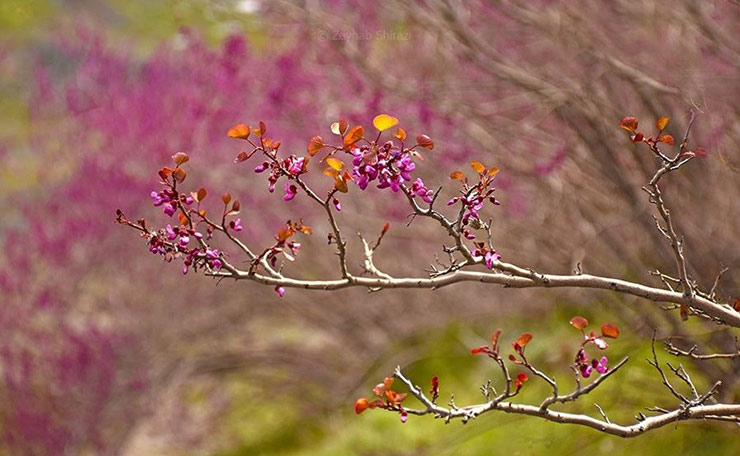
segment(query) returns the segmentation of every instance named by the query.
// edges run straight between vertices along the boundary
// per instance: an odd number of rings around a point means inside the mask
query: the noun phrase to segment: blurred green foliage
[[[682,423],[657,430],[642,438],[626,439],[602,434],[589,429],[557,424],[534,418],[496,412],[481,416],[465,425],[457,420],[448,424],[430,417],[410,417],[406,424],[401,423],[398,415],[371,409],[356,417],[352,409],[355,397],[348,397],[339,401],[342,406],[323,415],[300,415],[296,403],[301,398],[273,396],[255,411],[254,405],[260,396],[240,378],[231,384],[238,397],[237,403],[251,404],[249,412],[236,407],[227,420],[225,435],[238,435],[239,443],[218,456],[243,456],[256,454],[313,455],[460,455],[501,454],[520,455],[543,454],[584,454],[588,452],[652,455],[681,454],[727,455],[737,451],[737,432],[732,424]],[[469,355],[469,347],[486,343],[496,326],[504,329],[500,342],[505,354],[511,352],[509,343],[525,330],[534,333],[534,338],[527,348],[528,358],[569,390],[575,386],[572,373],[565,367],[574,355],[581,335],[567,323],[577,310],[563,303],[552,315],[536,321],[525,317],[508,317],[502,322],[493,315],[478,318],[487,323],[471,328],[468,322],[453,322],[448,326],[397,342],[396,350],[382,355],[382,359],[398,359],[400,351],[424,354],[418,360],[402,368],[405,374],[426,389],[428,381],[433,375],[439,375],[441,384],[440,404],[446,403],[453,392],[458,406],[483,402],[477,388],[491,378],[495,387],[502,385],[498,367],[485,357]],[[631,357],[628,364],[594,392],[573,404],[552,406],[556,410],[579,412],[599,417],[595,402],[602,407],[612,421],[625,424],[635,422],[635,415],[654,405],[675,407],[674,399],[662,385],[656,372],[646,361],[651,355],[650,346],[628,328],[622,328],[622,336],[612,342],[608,353],[612,366],[625,356]],[[537,379],[530,379],[515,402],[538,403],[550,393],[548,386]],[[357,396],[370,396],[372,386],[391,372],[376,369]],[[580,312],[591,321],[591,329],[610,319],[602,308],[596,307],[593,314]],[[659,349],[658,360],[676,362]],[[412,397],[404,403],[409,407],[418,407]]]

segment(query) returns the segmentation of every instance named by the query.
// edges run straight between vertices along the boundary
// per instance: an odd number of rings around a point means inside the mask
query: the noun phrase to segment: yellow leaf
[[[373,126],[380,131],[384,131],[397,125],[399,121],[394,117],[387,114],[380,114],[373,119]]]
[[[496,167],[492,167],[492,168],[488,170],[488,175],[492,177],[499,173],[499,169]]]
[[[327,166],[328,165],[332,168],[337,171],[340,171],[344,166],[343,162],[335,158],[331,157],[330,157],[326,159]]]
[[[669,119],[668,117],[659,117],[656,122],[656,126],[659,131],[663,131],[666,127],[668,123]]]
[[[461,180],[464,178],[464,174],[460,171],[455,171],[451,173],[449,177],[454,180]]]
[[[329,177],[336,178],[339,174],[340,173],[336,170],[331,168],[326,168],[323,172],[323,174]]]
[[[404,129],[400,127],[399,127],[396,132],[393,133],[393,136],[398,139],[402,141],[403,141],[406,139],[407,135]]]

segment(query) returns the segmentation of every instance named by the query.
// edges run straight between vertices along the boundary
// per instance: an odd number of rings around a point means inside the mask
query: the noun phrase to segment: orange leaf
[[[224,204],[227,205],[228,205],[231,200],[231,196],[230,193],[224,193],[221,198]]]
[[[180,168],[176,168],[173,172],[172,174],[175,180],[179,182],[183,182],[185,179],[187,175],[187,173],[184,169]]]
[[[399,121],[394,117],[387,114],[381,114],[376,116],[373,120],[373,124],[378,131],[384,131],[393,127],[397,125]]]
[[[659,143],[660,142],[662,142],[669,145],[673,145],[674,143],[674,138],[670,135],[663,135],[658,138]]]
[[[343,162],[335,158],[331,157],[326,159],[326,163],[332,168],[338,171],[340,171],[344,166]]]
[[[488,175],[492,177],[498,174],[499,170],[497,167],[493,167],[489,169],[488,170]]]
[[[666,127],[668,123],[669,119],[668,117],[659,117],[656,122],[656,126],[659,131],[663,131]]]
[[[324,146],[323,140],[321,136],[315,136],[309,141],[307,149],[308,153],[312,156],[316,155]]]
[[[471,166],[477,173],[482,174],[486,172],[486,169],[484,165],[477,161],[474,161],[470,163]]]
[[[247,139],[250,134],[250,127],[245,124],[239,124],[234,126],[228,130],[227,135],[232,138],[241,139]]]
[[[740,312],[740,298],[737,298],[734,303],[733,305],[733,309],[738,312]]]
[[[329,177],[336,178],[339,176],[339,172],[336,170],[332,168],[326,168],[323,172],[323,174]]]
[[[523,348],[524,347],[531,341],[533,337],[531,333],[526,332],[522,334],[521,334],[515,343],[519,345],[519,346]]]
[[[619,334],[619,330],[617,326],[613,324],[610,323],[606,323],[601,326],[602,337],[616,338],[614,339],[618,338]]]
[[[182,152],[178,152],[172,156],[172,158],[176,166],[180,167],[179,166],[188,161],[189,161],[189,157],[186,153]]]
[[[354,406],[354,410],[356,414],[360,414],[370,407],[370,402],[365,398],[361,398],[356,401]]]
[[[238,213],[240,209],[240,202],[237,200],[233,202],[231,211],[229,211],[233,214]]]
[[[427,149],[432,150],[434,149],[434,144],[430,137],[426,135],[418,135],[416,139],[417,140],[417,144]]]
[[[575,316],[570,320],[570,324],[577,329],[582,330],[588,326],[588,320],[580,316]]]
[[[349,130],[343,141],[345,147],[350,147],[358,141],[363,138],[364,134],[364,127],[358,125]]]
[[[263,136],[266,132],[266,125],[263,121],[259,121],[259,128],[257,129],[253,129],[253,131],[258,137],[262,138]]]
[[[454,180],[463,180],[465,176],[464,175],[461,171],[455,171],[451,173],[449,177]]]
[[[203,201],[206,197],[207,196],[207,192],[205,188],[200,188],[197,192],[197,201],[199,202]]]
[[[622,128],[628,131],[633,132],[635,131],[637,127],[639,122],[637,118],[635,117],[625,117],[620,121],[619,126]]]
[[[406,132],[403,128],[399,127],[393,134],[394,137],[402,141],[404,141],[405,140],[407,136]]]
[[[341,178],[335,178],[335,187],[339,192],[346,193],[348,192],[348,188],[347,184],[345,180]]]
[[[384,234],[388,232],[390,228],[390,224],[387,222],[386,222],[382,229],[382,233]]]

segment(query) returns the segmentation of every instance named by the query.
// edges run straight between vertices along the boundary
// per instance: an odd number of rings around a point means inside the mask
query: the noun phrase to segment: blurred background
[[[177,151],[190,153],[188,184],[207,187],[212,196],[228,191],[242,201],[243,240],[261,250],[285,220],[302,216],[316,231],[289,272],[308,278],[336,276],[333,250],[324,243],[328,224],[301,196],[289,203],[266,191],[265,178],[231,162],[240,148],[224,134],[235,123],[264,121],[284,150],[304,155],[308,139],[317,134],[330,138],[329,124],[341,116],[369,127],[373,116],[384,111],[398,117],[409,134],[428,133],[436,142],[418,171],[430,187],[444,185],[443,196],[454,195],[446,175],[474,160],[500,168],[497,194],[503,204],[492,211],[494,243],[505,260],[545,272],[569,273],[580,263],[584,271],[661,285],[648,271],[674,272],[670,249],[653,225],[651,208],[641,189],[658,165],[645,148],[633,146],[617,123],[625,115],[639,116],[647,132],[657,116],[671,116],[667,132],[680,139],[692,108],[699,113],[692,139],[711,153],[664,180],[666,198],[685,240],[691,275],[708,289],[723,266],[730,268],[717,289],[722,300],[740,295],[739,203],[740,179],[740,6],[732,0],[528,1],[198,0],[1,0],[0,17],[0,455],[366,455],[581,454],[592,451],[620,454],[735,454],[738,450],[736,425],[692,423],[666,427],[633,441],[524,417],[492,413],[465,425],[412,417],[403,425],[396,415],[377,412],[354,416],[352,405],[398,364],[420,385],[439,374],[443,403],[453,391],[458,405],[482,400],[477,387],[497,374],[492,365],[468,353],[501,327],[508,342],[525,330],[534,333],[530,357],[570,389],[573,377],[568,369],[580,338],[567,321],[577,313],[597,324],[611,320],[623,330],[609,351],[612,361],[629,354],[630,364],[592,395],[561,409],[597,415],[596,401],[614,421],[629,422],[646,407],[675,405],[646,361],[652,329],[709,350],[732,350],[733,333],[699,321],[680,322],[679,316],[642,299],[586,290],[512,290],[464,284],[432,292],[347,290],[331,293],[289,290],[282,300],[268,287],[180,274],[180,267],[152,256],[135,233],[114,224],[115,210],[164,222],[148,195],[157,185],[156,171]],[[391,274],[422,275],[446,238],[430,221],[418,220],[406,228],[408,210],[399,197],[372,189],[361,194],[353,188],[343,201],[341,221],[350,239],[350,268],[360,273],[358,230],[373,239],[387,220],[392,228],[375,258],[380,268]],[[701,387],[722,379],[721,399],[740,400],[740,362],[723,360],[686,365]],[[532,380],[521,398],[538,403],[548,389]],[[677,362],[661,350],[660,360]]]

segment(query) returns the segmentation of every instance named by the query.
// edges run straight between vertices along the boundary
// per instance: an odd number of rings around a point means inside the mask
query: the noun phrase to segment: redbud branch
[[[738,348],[736,352],[732,353],[697,354],[696,351],[699,348],[695,345],[688,350],[682,350],[675,346],[669,338],[664,343],[667,352],[676,356],[683,356],[698,360],[730,359],[740,358],[740,348]],[[737,348],[737,337],[735,343]]]
[[[740,411],[740,404],[718,404],[706,405],[690,403],[686,406],[651,417],[646,417],[634,425],[622,425],[611,423],[607,418],[600,420],[586,415],[555,411],[538,406],[523,404],[516,404],[504,401],[491,401],[481,404],[451,408],[442,407],[432,402],[424,393],[422,389],[417,387],[396,368],[394,375],[406,385],[410,394],[420,401],[425,408],[420,410],[404,408],[407,413],[420,416],[431,414],[436,417],[450,419],[460,418],[465,422],[482,414],[495,410],[512,413],[539,417],[549,421],[565,424],[572,424],[586,426],[608,434],[628,438],[638,436],[647,432],[676,422],[697,419],[713,419],[737,422]]]
[[[207,274],[219,277],[224,276],[238,280],[250,280],[268,285],[313,290],[334,290],[357,286],[361,287],[390,289],[401,288],[436,289],[461,282],[476,282],[502,285],[506,288],[559,288],[566,287],[599,289],[613,291],[645,298],[651,301],[683,304],[699,309],[717,321],[733,327],[740,327],[740,314],[729,307],[721,305],[700,296],[689,297],[682,293],[656,288],[619,279],[586,274],[570,275],[538,274],[507,263],[494,262],[495,268],[510,272],[517,271],[517,275],[498,272],[480,272],[457,270],[447,275],[430,278],[423,277],[387,278],[356,277],[328,280],[306,280],[287,277],[275,278],[245,271],[227,272],[214,271]]]
[[[556,395],[550,397],[544,400],[540,405],[541,408],[546,408],[556,402],[564,403],[574,401],[580,397],[591,392],[618,370],[627,363],[630,357],[625,357],[616,365],[605,373],[601,375],[591,383],[581,389],[580,382],[580,378],[576,377],[579,379],[576,390],[569,394],[560,396]]]

